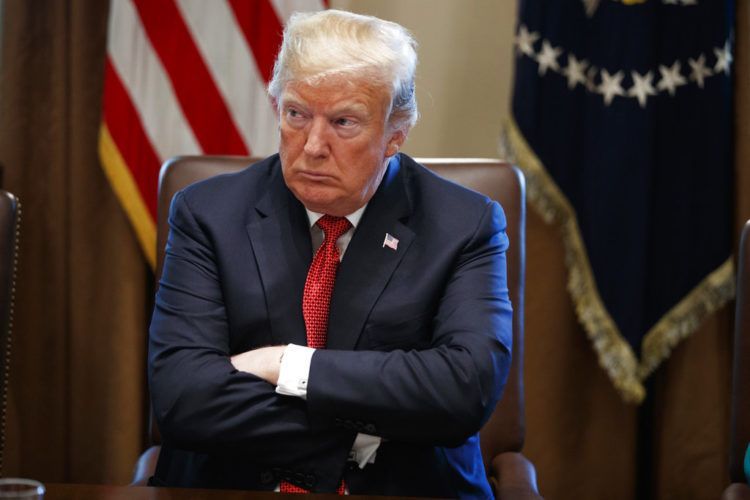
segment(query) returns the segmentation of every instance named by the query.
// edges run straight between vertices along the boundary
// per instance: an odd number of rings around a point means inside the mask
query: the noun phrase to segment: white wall
[[[399,23],[411,31],[420,44],[419,52],[420,62],[417,79],[417,93],[421,115],[420,121],[412,131],[404,150],[413,156],[433,156],[456,157],[464,156],[497,157],[497,143],[502,120],[509,112],[509,103],[512,80],[513,50],[513,37],[516,13],[516,1],[509,0],[331,0],[331,7],[376,16]]]

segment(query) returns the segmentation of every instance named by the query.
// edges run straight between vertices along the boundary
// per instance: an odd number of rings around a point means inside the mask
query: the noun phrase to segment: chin
[[[312,211],[320,213],[330,213],[330,211],[336,204],[336,199],[333,197],[324,193],[320,193],[318,189],[303,189],[305,188],[299,190],[291,189],[296,198],[307,208]]]

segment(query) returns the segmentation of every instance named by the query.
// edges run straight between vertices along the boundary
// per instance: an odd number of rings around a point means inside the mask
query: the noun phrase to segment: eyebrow
[[[350,101],[344,101],[340,106],[338,105],[333,108],[330,114],[333,115],[338,115],[350,113],[357,114],[365,114],[369,115],[371,114],[366,104],[355,99]],[[282,99],[281,103],[283,107],[290,106],[297,106],[308,110],[309,106],[303,102],[304,100],[293,94]]]
[[[282,106],[295,105],[301,107],[306,107],[300,100],[293,97],[289,97],[281,99],[281,104]]]
[[[354,102],[345,103],[338,107],[334,107],[332,114],[338,115],[343,114],[352,113],[359,114],[363,112],[370,115],[368,107],[364,104],[360,102]]]

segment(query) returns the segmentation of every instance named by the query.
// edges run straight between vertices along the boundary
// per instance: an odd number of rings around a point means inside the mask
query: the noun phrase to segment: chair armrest
[[[727,487],[724,491],[722,496],[722,500],[750,500],[750,486],[742,483],[733,483]]]
[[[492,473],[491,482],[495,491],[496,498],[503,500],[511,500],[542,499],[538,491],[535,467],[521,452],[505,452],[496,456],[492,462]]]

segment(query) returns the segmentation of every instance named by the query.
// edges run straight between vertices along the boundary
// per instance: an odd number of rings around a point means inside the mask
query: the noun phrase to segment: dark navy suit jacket
[[[234,370],[229,357],[256,347],[290,343],[307,344],[301,304],[304,283],[313,252],[305,209],[284,184],[277,154],[237,174],[219,176],[193,185],[175,195],[170,212],[170,234],[150,332],[149,378],[153,407],[165,442],[152,483],[173,486],[272,489],[282,478],[314,491],[334,491],[343,477],[352,493],[470,497],[491,496],[480,453],[477,432],[496,406],[508,373],[512,339],[505,256],[508,245],[503,212],[497,202],[442,179],[404,155],[394,157],[379,188],[366,209],[340,265],[331,302],[327,346],[313,355],[306,400],[276,394],[273,386],[252,375]],[[346,461],[357,432],[384,437],[375,461],[362,470]],[[395,250],[383,245],[386,232],[399,240]]]

